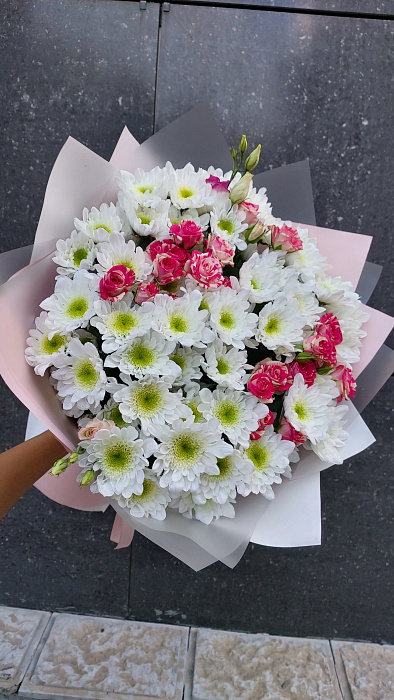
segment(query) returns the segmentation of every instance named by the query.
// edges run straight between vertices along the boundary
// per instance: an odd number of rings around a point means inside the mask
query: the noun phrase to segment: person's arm
[[[63,457],[66,451],[49,430],[39,435],[14,447],[0,455],[0,519],[2,519],[8,511],[21,496],[42,476],[51,469],[55,461]]]

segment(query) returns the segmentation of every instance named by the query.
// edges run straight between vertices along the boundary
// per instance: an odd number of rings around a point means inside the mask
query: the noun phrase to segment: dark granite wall
[[[374,235],[370,259],[386,266],[370,304],[393,314],[391,281],[393,201],[391,180],[394,155],[392,132],[394,20],[389,18],[393,3],[368,0],[272,0],[270,11],[253,2],[255,9],[177,4],[165,13],[157,3],[148,3],[145,10],[128,0],[12,0],[1,8],[0,54],[2,61],[0,151],[2,155],[0,252],[32,242],[48,176],[59,149],[69,133],[107,159],[125,122],[139,141],[200,101],[208,100],[229,143],[246,130],[251,141],[262,141],[264,168],[310,157],[318,225]],[[375,445],[358,457],[322,473],[323,546],[283,550],[251,546],[233,572],[218,564],[197,574],[137,534],[131,550],[114,551],[109,539],[112,514],[85,513],[63,508],[32,489],[15,507],[0,526],[0,604],[115,615],[151,620],[293,635],[332,636],[394,641],[392,617],[392,532],[393,492],[389,482],[392,462],[391,380],[365,411],[365,419],[377,438]],[[1,450],[23,439],[26,412],[2,383],[0,396]],[[360,13],[376,14],[376,19],[356,16]],[[329,11],[340,11],[347,16],[330,16]]]

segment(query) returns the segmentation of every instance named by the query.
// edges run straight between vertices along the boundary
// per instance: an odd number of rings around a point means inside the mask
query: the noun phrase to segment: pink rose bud
[[[250,392],[256,396],[261,402],[266,403],[272,403],[273,399],[272,398],[275,390],[271,380],[269,376],[265,373],[259,370],[257,372],[253,373],[248,383],[247,388]]]
[[[338,318],[331,313],[325,313],[320,319],[316,327],[316,333],[319,335],[325,335],[330,338],[334,345],[337,345],[341,343],[343,338]]]
[[[289,227],[284,223],[281,228],[276,226],[272,227],[271,238],[271,244],[274,249],[279,248],[286,252],[294,252],[302,249],[302,242],[296,230]]]
[[[178,260],[183,266],[190,257],[190,254],[188,253],[182,248],[174,244],[173,239],[165,239],[161,241],[155,241],[150,244],[147,250],[153,262],[158,255],[169,254],[178,259]]]
[[[265,373],[271,380],[273,386],[276,391],[287,391],[293,383],[293,375],[288,365],[279,361],[275,361],[270,359],[267,359],[259,363],[259,370]]]
[[[110,430],[115,427],[114,421],[105,419],[101,420],[96,418],[88,422],[86,426],[78,431],[78,437],[80,441],[88,439],[92,439],[97,432],[102,429]]]
[[[141,282],[138,286],[136,295],[135,300],[137,304],[141,304],[145,301],[150,301],[160,291],[158,287],[152,282],[147,283]]]
[[[228,278],[223,278],[223,281],[222,286],[225,287],[232,288],[231,280]]]
[[[204,253],[194,250],[191,256],[191,260],[187,265],[188,276],[194,279],[199,285],[205,289],[215,289],[221,286],[223,282],[222,267],[218,259],[210,253]]]
[[[248,233],[246,233],[246,237],[247,243],[256,243],[260,241],[268,231],[265,226],[262,222],[258,221],[254,226],[252,230]]]
[[[332,373],[330,377],[336,381],[338,388],[340,392],[340,396],[338,397],[337,402],[340,403],[343,399],[348,400],[353,397],[354,397],[356,388],[356,382],[352,375],[352,371],[348,368],[343,365],[338,365]]]
[[[304,443],[307,439],[305,435],[298,431],[284,418],[282,418],[281,423],[278,429],[278,433],[282,435],[282,439],[287,440],[294,442],[296,446]]]
[[[217,192],[228,192],[228,186],[230,181],[228,180],[220,180],[220,178],[213,175],[210,175],[210,177],[206,179],[206,183],[210,184],[213,190]]]
[[[156,256],[153,263],[153,273],[160,285],[167,285],[183,277],[184,275],[183,265],[179,262],[178,258],[170,253],[163,253]]]
[[[204,251],[210,253],[217,258],[223,267],[227,265],[234,266],[233,258],[235,250],[228,241],[211,233],[208,237],[204,242]]]
[[[313,360],[309,360],[301,362],[295,360],[288,365],[288,366],[293,375],[294,378],[296,374],[300,374],[303,376],[305,383],[308,387],[312,386],[314,382],[317,375],[317,369],[315,364]]]
[[[170,229],[170,233],[173,237],[176,244],[183,247],[188,250],[201,243],[203,239],[203,233],[201,227],[194,222],[189,220],[185,220],[179,225],[173,225]]]
[[[113,301],[119,301],[123,298],[125,294],[133,285],[135,280],[135,273],[130,269],[123,265],[118,265],[111,268],[100,280],[99,286],[102,299]]]
[[[244,221],[249,227],[254,226],[257,222],[258,218],[259,206],[255,204],[245,201],[244,201],[239,204],[239,209],[247,214]]]
[[[258,421],[258,429],[250,434],[250,440],[256,440],[260,438],[263,434],[266,426],[270,425],[274,423],[275,417],[273,413],[269,410],[267,415],[263,418]]]
[[[336,365],[337,360],[335,347],[331,339],[325,335],[312,335],[303,342],[304,351],[313,355],[324,363],[332,366]]]

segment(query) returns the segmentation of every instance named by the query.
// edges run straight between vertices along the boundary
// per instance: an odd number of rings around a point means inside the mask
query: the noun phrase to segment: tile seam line
[[[383,14],[355,12],[345,12],[338,10],[324,10],[301,8],[276,7],[268,5],[257,5],[245,3],[234,3],[230,2],[216,3],[209,0],[200,0],[193,2],[193,0],[169,0],[169,5],[180,5],[184,7],[192,6],[193,7],[206,7],[243,10],[252,10],[262,12],[268,12],[309,15],[316,16],[376,20],[394,20],[394,14]],[[160,3],[160,9],[162,14],[163,3]],[[148,4],[159,4],[153,1]],[[160,23],[159,30],[161,27],[161,14],[160,17]],[[130,2],[132,0],[122,0]]]
[[[156,57],[155,72],[154,97],[153,114],[153,135],[156,131],[157,111],[158,89],[158,76],[159,72],[160,50],[161,30],[162,26],[163,6],[164,2],[160,2],[158,24],[157,35]]]

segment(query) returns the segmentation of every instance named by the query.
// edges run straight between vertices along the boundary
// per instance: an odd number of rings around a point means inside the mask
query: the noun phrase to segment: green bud
[[[310,353],[305,352],[301,352],[297,354],[295,359],[300,362],[309,360],[315,358],[313,357],[315,356]]]
[[[322,367],[317,369],[317,373],[320,375],[324,375],[331,371],[333,368],[329,366],[325,366],[327,367]]]
[[[245,165],[245,167],[247,171],[251,171],[258,165],[260,157],[261,145],[260,143],[250,154],[247,159]]]
[[[95,473],[93,469],[90,469],[84,474],[80,483],[80,486],[83,487],[89,484],[93,481],[95,477]]]
[[[248,145],[247,143],[247,139],[245,134],[243,134],[239,145],[239,149],[241,153],[244,153],[247,149]]]
[[[80,446],[79,445],[76,451],[77,454],[83,454],[85,452],[84,448],[83,448]]]
[[[237,156],[237,152],[235,148],[233,146],[232,148],[232,157],[234,161],[236,160]]]
[[[250,172],[246,172],[241,178],[234,186],[230,192],[230,199],[233,204],[238,204],[244,201],[248,194],[250,185],[252,181],[253,177]]]
[[[50,472],[51,476],[57,476],[64,472],[67,468],[69,466],[69,462],[68,459],[62,458],[63,459],[58,459],[54,464]]]
[[[77,462],[79,455],[76,451],[74,452],[73,452],[69,455],[68,460],[70,464]]]

